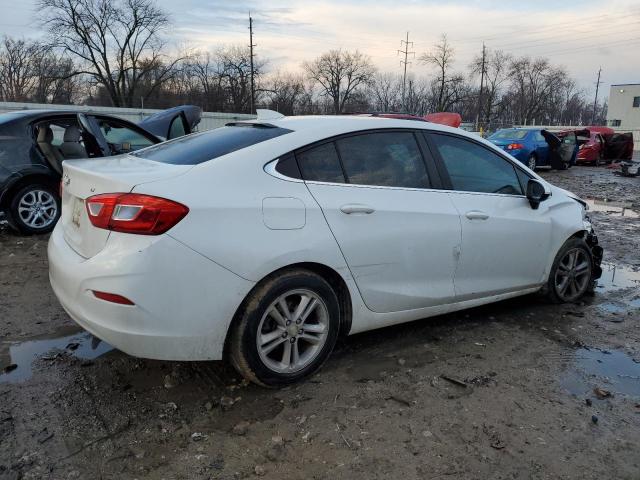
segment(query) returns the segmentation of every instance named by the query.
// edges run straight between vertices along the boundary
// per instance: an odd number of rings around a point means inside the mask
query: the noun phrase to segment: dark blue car
[[[487,139],[508,153],[533,170],[539,166],[549,166],[556,169],[565,169],[575,164],[578,147],[576,131],[570,130],[552,133],[543,129],[525,128],[500,129]]]

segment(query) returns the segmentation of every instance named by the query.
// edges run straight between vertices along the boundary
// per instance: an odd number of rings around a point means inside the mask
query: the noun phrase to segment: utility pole
[[[401,65],[404,65],[404,69],[402,89],[402,106],[405,111],[406,109],[405,93],[406,89],[407,65],[412,62],[408,62],[408,55],[410,54],[415,57],[415,52],[409,50],[410,46],[413,46],[413,42],[409,42],[409,31],[406,34],[406,40],[401,40],[401,48],[404,43],[404,50],[397,50],[398,54],[404,54],[404,60],[400,61]]]
[[[250,43],[250,87],[251,91],[250,100],[250,114],[254,113],[255,94],[254,73],[254,57],[253,48],[257,45],[254,45],[253,41],[253,37],[252,18],[250,14],[249,17]]]
[[[476,119],[476,131],[479,131],[480,125],[482,121],[482,113],[483,97],[484,81],[486,58],[486,47],[483,41],[482,51],[481,74],[481,78],[479,95],[478,100],[478,111]]]
[[[601,82],[600,80],[601,76],[601,67],[600,67],[598,72],[598,76],[597,78],[595,96],[593,108],[592,119],[592,125],[595,125],[595,120],[597,105],[598,94],[599,90],[599,86]]]

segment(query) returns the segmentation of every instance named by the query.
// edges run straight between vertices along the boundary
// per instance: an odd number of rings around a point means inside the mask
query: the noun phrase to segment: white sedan
[[[329,356],[339,336],[446,313],[543,290],[554,302],[574,302],[592,287],[600,272],[601,251],[580,199],[546,181],[489,142],[460,130],[424,122],[368,117],[291,117],[235,123],[216,130],[190,135],[115,158],[65,161],[62,185],[62,216],[52,235],[48,246],[51,285],[65,310],[82,327],[126,353],[147,358],[173,360],[230,360],[243,376],[262,385],[277,386],[293,383],[317,370]]]

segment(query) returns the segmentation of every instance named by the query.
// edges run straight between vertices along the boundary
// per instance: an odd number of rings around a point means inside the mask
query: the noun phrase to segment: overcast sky
[[[213,49],[220,44],[248,44],[248,13],[254,17],[256,54],[269,60],[269,70],[299,70],[301,62],[332,48],[358,49],[369,55],[381,71],[401,71],[397,49],[408,31],[416,56],[430,49],[442,33],[446,33],[456,52],[456,69],[465,70],[472,57],[480,52],[483,40],[489,48],[499,48],[517,55],[547,56],[556,64],[564,65],[587,92],[593,93],[598,69],[602,67],[602,94],[608,95],[609,85],[619,83],[640,83],[640,0],[542,0],[517,2],[490,0],[407,0],[401,1],[328,0],[312,1],[275,0],[157,0],[169,14],[174,25],[169,34],[174,43],[196,49]],[[18,37],[38,37],[42,31],[35,19],[35,0],[0,0],[0,33]],[[408,69],[416,75],[429,74],[429,68],[414,61]]]

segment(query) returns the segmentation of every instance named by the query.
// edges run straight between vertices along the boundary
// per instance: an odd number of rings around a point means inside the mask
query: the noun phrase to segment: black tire
[[[242,376],[253,382],[266,387],[282,387],[299,381],[317,371],[329,357],[336,343],[340,327],[340,311],[338,299],[333,289],[322,277],[310,271],[302,269],[294,269],[284,271],[266,279],[253,290],[240,308],[231,327],[228,352],[231,363]],[[269,312],[273,310],[278,299],[290,294],[293,298],[289,309],[294,309],[296,292],[308,292],[322,301],[309,317],[322,315],[327,331],[321,335],[324,343],[308,354],[308,363],[294,371],[277,371],[267,363],[274,360],[269,358],[264,359],[264,353],[259,352],[258,343],[259,327],[262,335],[277,333],[275,329],[282,329],[282,341],[278,333],[273,342],[282,342],[273,351],[273,355],[277,357],[281,355],[284,361],[286,344],[291,341],[290,348],[302,349],[306,342],[301,335],[299,339],[286,329],[297,328],[292,321],[286,320],[293,325],[285,327],[276,322]],[[301,349],[300,359],[308,352]],[[269,321],[273,328],[265,328]],[[314,318],[308,323],[313,326]],[[285,297],[287,304],[290,297]],[[280,306],[277,311],[283,312]]]
[[[49,232],[53,229],[60,216],[61,210],[61,201],[58,192],[52,186],[38,183],[34,183],[21,188],[11,197],[8,207],[8,220],[13,228],[24,234],[41,234]],[[35,203],[34,208],[38,208],[38,213],[42,212],[38,222],[33,220],[29,223],[29,216],[25,214],[23,202],[29,201],[34,199]],[[42,203],[38,202],[38,197],[47,199],[47,201]]]
[[[527,164],[528,167],[533,171],[535,171],[537,167],[537,158],[535,154],[533,153],[531,154],[530,155]]]
[[[593,269],[593,260],[591,251],[586,243],[583,239],[574,237],[566,241],[558,252],[554,260],[545,289],[545,292],[549,300],[553,303],[564,303],[575,302],[591,290],[593,283],[592,277]],[[567,273],[568,257],[573,251],[578,253],[575,267],[579,267],[584,262],[586,263],[585,272],[578,277],[577,271],[582,271],[582,269],[573,268],[573,274]],[[563,291],[563,285],[562,280],[566,278],[568,282],[575,280],[575,284],[568,286],[566,291]]]

